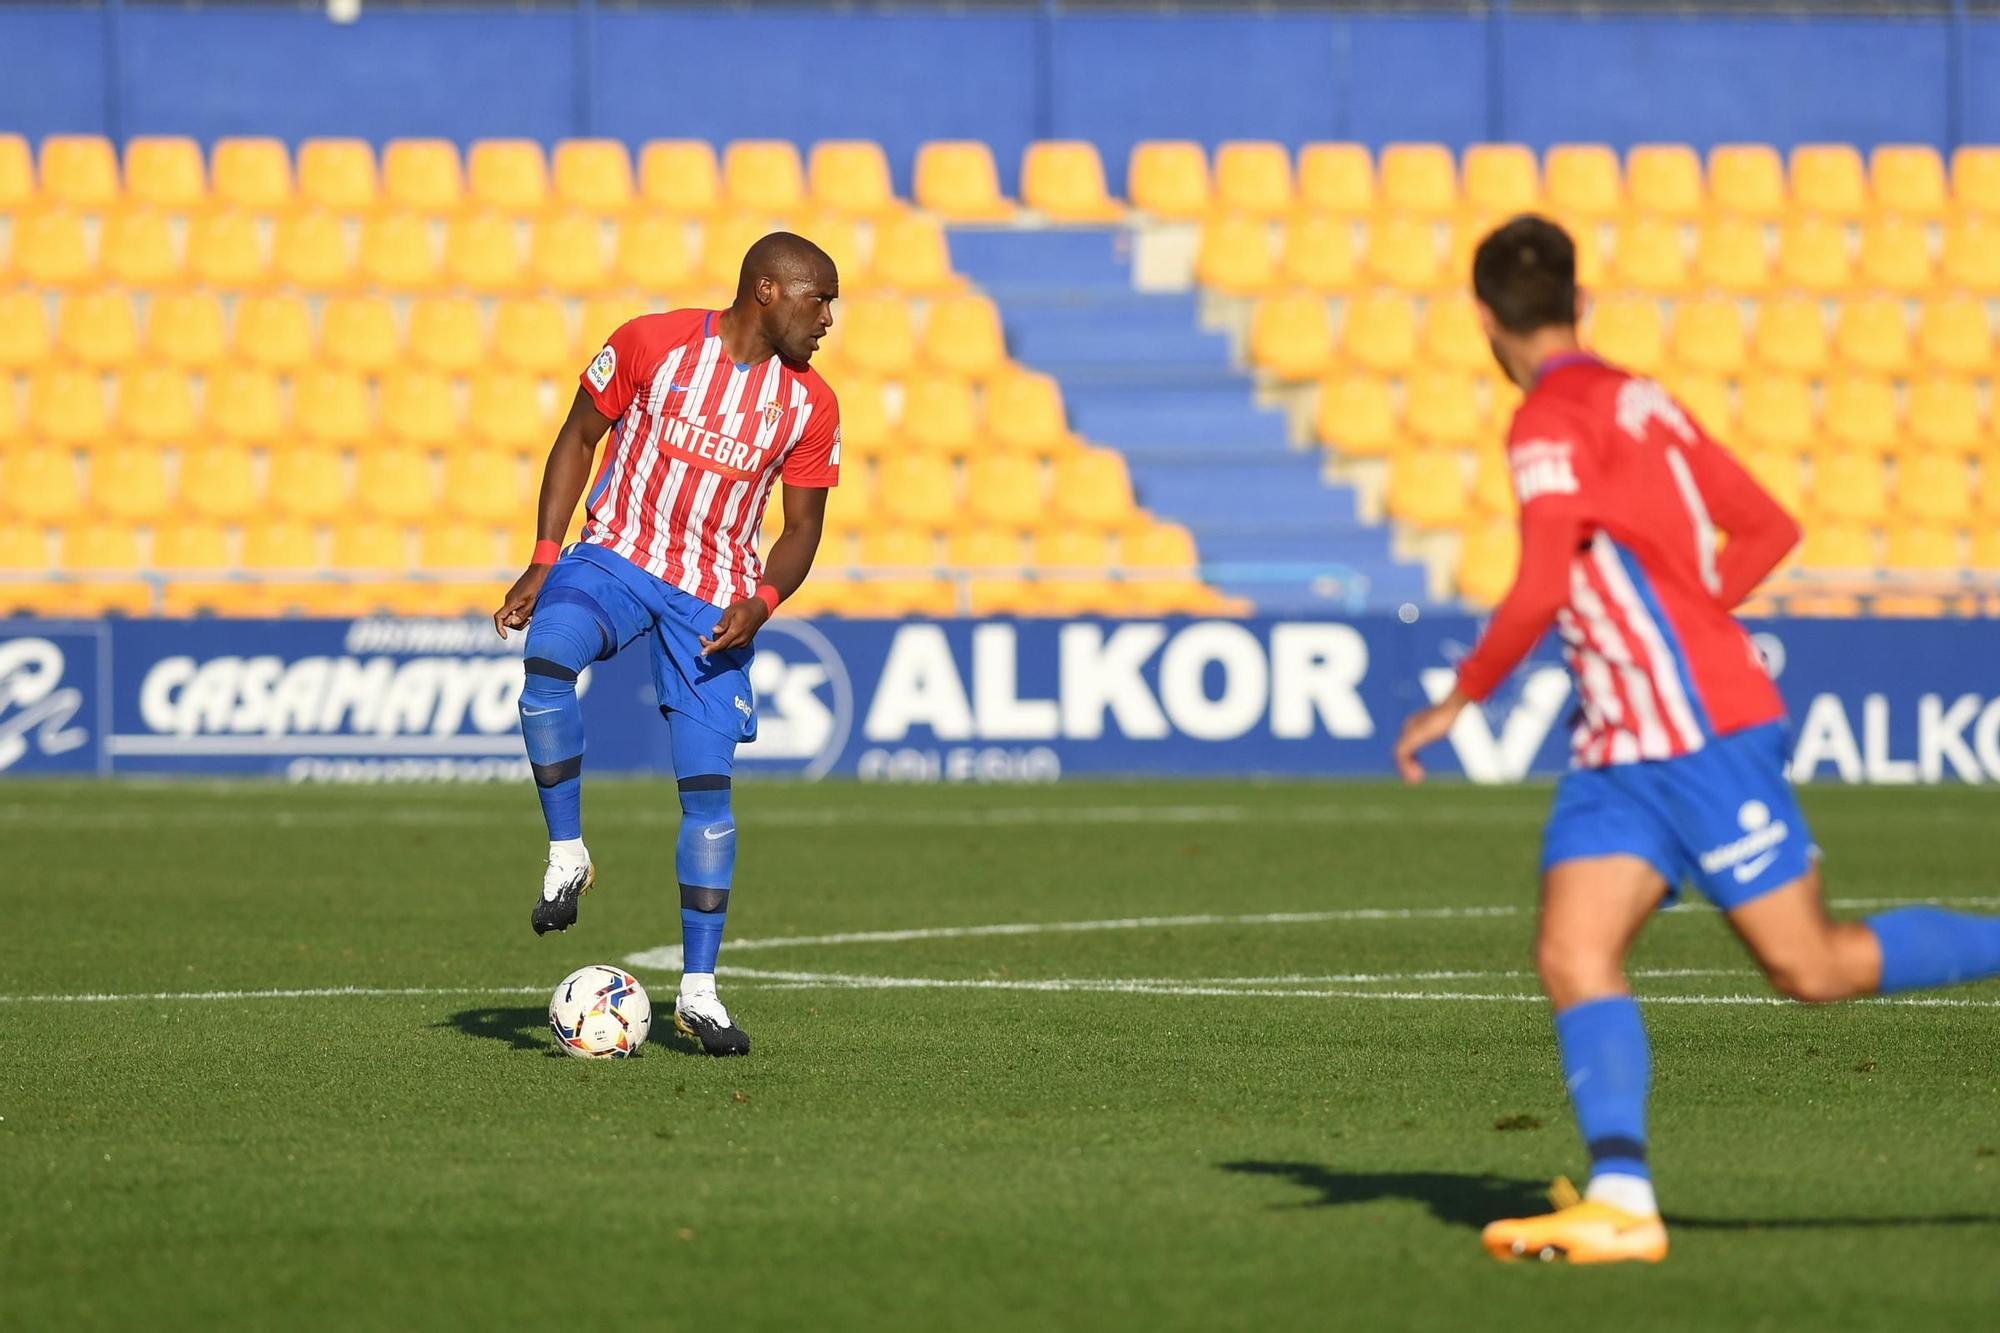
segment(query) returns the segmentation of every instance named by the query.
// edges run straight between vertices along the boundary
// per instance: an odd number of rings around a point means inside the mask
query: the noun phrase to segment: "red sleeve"
[[[1726,609],[1738,607],[1797,544],[1801,535],[1798,523],[1728,451],[1700,432],[1696,444],[1684,452],[1712,522],[1727,538],[1716,560],[1714,594]]]
[[[639,385],[645,382],[658,362],[657,341],[648,335],[647,321],[657,317],[641,316],[618,327],[579,376],[579,382],[600,413],[614,421],[622,415],[631,402]]]
[[[808,400],[809,413],[803,437],[785,461],[780,477],[786,485],[807,488],[830,488],[838,485],[841,447],[838,403],[831,389],[821,382]]]

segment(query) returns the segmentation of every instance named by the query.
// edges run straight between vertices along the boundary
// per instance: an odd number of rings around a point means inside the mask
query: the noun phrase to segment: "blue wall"
[[[2000,22],[1964,18],[1729,18],[1300,14],[1080,14],[1028,9],[986,13],[575,9],[369,9],[351,26],[292,8],[183,9],[113,2],[101,7],[0,7],[0,129],[37,137],[54,132],[323,135],[559,138],[598,132],[637,142],[660,136],[882,139],[905,189],[916,145],[929,138],[974,137],[996,145],[1010,188],[1021,145],[1038,137],[1085,137],[1102,145],[1116,180],[1131,143],[1153,137],[1394,140],[1648,141],[1921,142],[2000,141]]]

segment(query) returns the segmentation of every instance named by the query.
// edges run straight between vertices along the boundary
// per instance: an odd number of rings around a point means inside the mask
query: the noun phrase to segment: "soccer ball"
[[[605,965],[590,965],[571,973],[554,991],[549,1006],[549,1024],[559,1048],[573,1057],[591,1059],[625,1058],[636,1053],[645,1042],[650,1026],[651,1009],[648,995],[636,978],[621,969]]]

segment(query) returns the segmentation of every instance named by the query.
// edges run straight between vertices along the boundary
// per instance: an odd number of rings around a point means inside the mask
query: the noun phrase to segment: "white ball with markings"
[[[650,998],[637,979],[622,969],[606,965],[589,965],[570,974],[555,990],[550,1001],[549,1024],[559,1048],[571,1056],[589,1059],[626,1058],[638,1052],[645,1042],[650,1026]]]

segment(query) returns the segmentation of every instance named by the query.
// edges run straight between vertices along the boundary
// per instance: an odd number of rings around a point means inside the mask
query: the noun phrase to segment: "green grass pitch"
[[[586,825],[601,874],[576,931],[537,940],[527,922],[542,844],[527,790],[12,783],[0,794],[0,1328],[555,1328],[614,1318],[644,1329],[1972,1329],[2000,1315],[2000,984],[1904,1003],[1817,1010],[1774,1004],[1713,912],[1682,908],[1652,924],[1634,961],[1655,1050],[1654,1159],[1675,1248],[1665,1265],[1594,1270],[1490,1263],[1475,1240],[1484,1220],[1534,1207],[1549,1177],[1583,1166],[1527,960],[1543,790],[1232,784],[1085,784],[1001,790],[754,786],[738,794],[742,847],[723,994],[756,1043],[749,1060],[704,1061],[671,1039],[672,971],[638,965],[661,1015],[640,1059],[588,1064],[553,1055],[544,1023],[547,991],[570,969],[678,944],[670,786],[598,781],[586,788]],[[1807,792],[1834,896],[1848,907],[1943,896],[2000,910],[2000,798],[1964,790]]]

